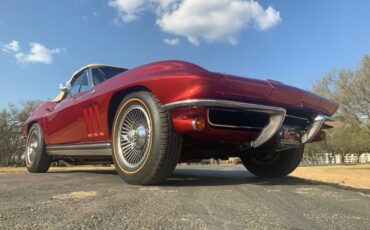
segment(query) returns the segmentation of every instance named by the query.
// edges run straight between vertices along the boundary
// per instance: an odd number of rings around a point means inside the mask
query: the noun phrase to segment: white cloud
[[[143,8],[145,4],[145,0],[109,0],[108,5],[117,9],[120,17],[124,22],[130,22],[136,20],[139,16],[140,12],[144,10]]]
[[[180,42],[178,38],[168,39],[169,38],[164,38],[163,41],[164,43],[174,46],[178,45]]]
[[[210,0],[206,1],[188,0],[183,0],[176,10],[165,13],[157,20],[157,25],[165,32],[176,35],[187,37],[188,41],[195,45],[199,45],[201,39],[211,42],[218,41],[226,41],[234,45],[238,43],[238,36],[241,31],[252,24],[256,25],[258,29],[263,30],[267,29],[275,25],[281,20],[279,12],[270,7],[265,10],[261,7],[259,3],[254,1],[232,0]]]
[[[47,48],[43,45],[39,43],[33,42],[35,43],[30,43],[30,53],[26,54],[20,52],[15,55],[16,59],[20,62],[24,62],[39,63],[49,64],[52,63],[53,59],[53,54],[57,54],[61,52],[61,51],[66,49],[55,48],[57,49],[51,49],[51,50]]]
[[[161,8],[162,7],[164,9],[169,6],[173,3],[178,2],[178,0],[152,0],[152,2],[159,4]]]
[[[274,26],[281,21],[280,13],[272,8],[270,5],[265,11],[261,8],[258,11],[257,9],[258,14],[256,18],[256,20],[260,29],[263,30],[267,29]]]
[[[251,0],[146,0],[110,0],[109,5],[117,9],[119,15],[123,22],[129,22],[137,19],[146,11],[152,11],[156,16],[156,24],[166,33],[178,36],[185,36],[189,42],[195,45],[199,45],[201,41],[213,42],[224,41],[234,45],[238,43],[238,37],[241,31],[252,26],[259,30],[266,30],[278,24],[281,20],[280,13],[269,5],[265,10],[257,1]]]
[[[176,9],[180,2],[179,0],[149,0],[151,1],[151,5],[155,12],[157,16],[159,16],[166,12]]]
[[[116,9],[118,13],[119,17],[122,21],[127,23],[136,20],[146,11],[153,11],[157,15],[159,15],[170,8],[169,7],[174,5],[173,3],[179,2],[179,0],[109,0],[108,5]],[[119,23],[115,22],[113,23],[117,25]]]
[[[15,40],[12,41],[7,44],[3,44],[2,47],[2,51],[7,53],[12,52],[18,52],[20,49],[19,42]]]
[[[21,52],[20,46],[18,41],[14,40],[10,42],[10,43],[2,45],[2,51],[8,53],[13,53],[18,62],[23,63],[41,63],[48,64],[52,63],[54,54],[58,54],[62,52],[66,52],[66,49],[64,48],[49,49],[47,48],[43,45],[39,43],[35,42],[29,44],[30,46],[30,51],[29,53],[25,53]]]

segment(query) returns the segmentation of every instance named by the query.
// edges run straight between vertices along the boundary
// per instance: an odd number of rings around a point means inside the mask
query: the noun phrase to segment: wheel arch
[[[29,122],[26,127],[26,135],[28,136],[30,130],[32,126],[36,123],[37,123],[42,127],[40,122],[38,121],[40,120],[33,120]]]
[[[108,123],[109,133],[113,132],[112,131],[112,127],[115,115],[120,104],[123,98],[127,95],[131,93],[139,91],[143,91],[152,92],[149,88],[146,87],[141,85],[136,85],[138,86],[134,86],[120,90],[114,93],[111,98],[109,103],[108,110]]]
[[[43,121],[43,118],[40,118],[29,121],[24,127],[25,131],[22,132],[25,133],[24,137],[27,138],[32,126],[37,123],[40,127],[46,144],[50,143],[49,142],[48,136],[46,134],[46,129],[45,125]]]

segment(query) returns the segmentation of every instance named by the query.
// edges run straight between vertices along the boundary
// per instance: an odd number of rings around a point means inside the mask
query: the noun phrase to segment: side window
[[[91,84],[90,86],[88,78],[86,71],[83,71],[83,72],[79,74],[74,82],[72,83],[70,92],[71,94],[71,96],[73,96],[79,93],[79,92],[83,92],[91,88]]]
[[[71,96],[72,96],[76,95],[79,91],[81,85],[82,79],[83,81],[84,72],[80,74],[79,75],[73,83],[72,83],[70,91]]]
[[[103,67],[99,68],[96,68],[92,69],[92,74],[94,85],[96,86],[110,78],[121,73],[125,71],[125,69],[116,68],[110,67]]]
[[[87,75],[85,74],[83,74],[83,78],[81,84],[79,92],[83,92],[89,89],[90,87]]]

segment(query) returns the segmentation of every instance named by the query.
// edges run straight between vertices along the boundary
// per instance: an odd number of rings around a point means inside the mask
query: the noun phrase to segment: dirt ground
[[[366,189],[370,189],[370,164],[364,164],[360,165],[345,165],[325,166],[303,167],[299,167],[290,175],[293,176],[298,177],[306,179],[341,185],[356,188]]]
[[[364,164],[362,165],[345,165],[325,166],[303,167],[298,167],[291,175],[291,176],[317,181],[351,187],[355,188],[366,189],[370,189],[370,164]],[[109,167],[93,166],[73,166],[71,167],[54,167],[50,168],[49,172],[78,171],[91,171],[98,170],[96,171],[107,170],[114,170],[113,166]],[[11,167],[0,167],[0,174],[24,173],[27,172],[27,168],[17,167],[19,168]]]

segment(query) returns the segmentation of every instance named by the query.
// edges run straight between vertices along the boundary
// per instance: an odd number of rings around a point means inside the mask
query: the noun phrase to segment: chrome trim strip
[[[251,111],[260,112],[266,113],[270,115],[270,120],[268,124],[262,130],[259,135],[255,140],[251,142],[251,147],[256,148],[260,146],[269,140],[275,135],[282,125],[284,121],[286,115],[286,111],[284,108],[254,104],[235,101],[222,100],[206,99],[191,99],[187,100],[178,101],[166,104],[162,106],[163,109],[168,110],[184,107],[213,107],[234,108],[243,109]]]
[[[190,99],[186,100],[178,101],[162,105],[162,109],[168,110],[183,107],[215,107],[234,108],[247,109],[251,111],[271,113],[282,112],[287,112],[284,108],[269,106],[262,105],[249,103],[234,101],[223,100],[207,99]]]
[[[336,120],[334,118],[323,115],[319,115],[315,117],[313,124],[312,124],[310,129],[303,135],[301,139],[303,144],[309,142],[313,140],[322,127],[326,121],[332,121]]]
[[[91,144],[78,144],[56,145],[51,145],[46,147],[46,149],[49,155],[54,156],[110,156],[112,155],[111,144],[109,143],[95,143]]]
[[[286,117],[290,117],[296,119],[308,121],[311,121],[307,118],[301,117],[290,115],[286,115]]]

